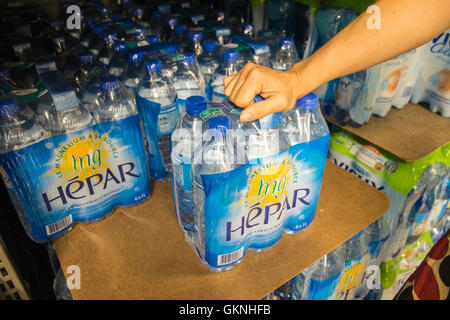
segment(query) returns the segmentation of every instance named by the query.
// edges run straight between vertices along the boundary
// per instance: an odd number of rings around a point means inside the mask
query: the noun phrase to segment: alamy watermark
[[[373,29],[380,30],[381,28],[381,11],[379,6],[377,5],[372,5],[368,7],[366,11],[369,16],[366,22],[367,28],[370,30],[375,30]]]
[[[81,28],[81,10],[79,6],[75,5],[69,5],[66,10],[66,14],[67,14],[71,15],[67,18],[66,22],[66,26],[68,30],[80,30]]]

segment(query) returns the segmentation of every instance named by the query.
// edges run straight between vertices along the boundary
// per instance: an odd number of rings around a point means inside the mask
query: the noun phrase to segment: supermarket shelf
[[[421,105],[413,104],[409,104],[401,109],[391,108],[386,117],[380,117],[372,116],[368,123],[359,128],[354,128],[347,126],[343,126],[344,129],[355,134],[408,162],[420,160],[437,149],[450,142],[450,119],[437,115]]]
[[[349,173],[327,161],[322,189],[315,221],[306,231],[299,235],[289,236],[284,235],[279,243],[269,251],[261,253],[248,253],[241,264],[231,270],[220,273],[212,273],[203,265],[185,241],[175,216],[170,183],[156,184],[151,198],[138,206],[126,209],[117,209],[113,215],[99,222],[88,225],[76,225],[71,232],[53,242],[64,271],[71,265],[79,266],[81,289],[71,289],[73,299],[260,299],[296,275],[324,255],[331,251],[384,214],[389,206],[389,200],[383,193],[376,190]]]
[[[21,280],[8,254],[5,246],[0,236],[0,300],[28,300],[29,296],[23,285]]]

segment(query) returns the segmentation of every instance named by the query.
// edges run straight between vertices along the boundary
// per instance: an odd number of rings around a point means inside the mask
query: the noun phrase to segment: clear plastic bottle
[[[6,98],[4,99],[0,99],[0,155],[27,147],[48,137],[46,130],[37,122],[33,119],[24,117],[20,112],[20,107],[18,101],[13,98]],[[1,168],[2,177],[6,186],[11,200],[15,208],[21,222],[25,230],[30,237],[32,237],[32,233],[31,226],[24,208],[19,201],[19,197],[10,182],[3,168]]]
[[[177,49],[178,49],[177,45],[168,43],[165,47],[162,54],[159,58],[161,60],[162,66],[162,72],[164,76],[165,76],[169,79],[173,79],[174,74],[177,70],[178,68],[178,64],[176,60],[177,53]]]
[[[100,24],[92,27],[91,32],[91,34],[88,39],[88,50],[97,57],[99,55],[104,45],[104,39],[103,34],[104,34],[106,30],[106,26],[104,24]]]
[[[117,77],[120,77],[124,71],[127,60],[127,58],[128,46],[126,42],[118,42],[114,44],[114,55],[111,60],[109,66],[109,73]]]
[[[119,120],[126,117],[137,114],[137,108],[133,100],[131,100],[126,89],[115,76],[109,75],[102,78],[100,82],[100,92],[96,100],[97,107],[95,109],[92,114],[96,122],[99,123]]]
[[[47,137],[47,133],[40,124],[30,117],[25,117],[21,111],[22,109],[17,100],[13,98],[0,99],[0,153],[3,153],[23,148]]]
[[[143,62],[144,58],[143,52],[130,52],[128,56],[128,63],[125,71],[120,79],[124,85],[129,91],[129,92],[134,98],[135,92],[136,94],[136,89],[140,81],[145,75],[145,67]]]
[[[370,225],[365,231],[367,242],[369,249],[369,259],[366,267],[355,295],[355,299],[363,299],[368,295],[371,290],[382,290],[379,279],[379,266],[383,259],[391,233],[390,227],[384,216]],[[378,272],[376,276],[375,283],[369,286],[369,282],[373,276],[373,272]],[[377,294],[371,293],[372,296]]]
[[[286,124],[283,129],[287,136],[291,145],[306,142],[320,138],[329,134],[329,130],[325,120],[322,115],[320,110],[318,97],[314,93],[310,93],[305,96],[297,100],[295,107],[287,114],[286,120]]]
[[[279,292],[278,294],[282,299],[286,296],[290,297],[294,300],[328,300],[332,298],[343,271],[344,264],[343,257],[336,251],[332,251],[323,257],[301,273],[292,280],[292,293],[288,292]]]
[[[241,66],[238,62],[238,52],[233,49],[227,49],[222,52],[222,61],[220,65],[216,69],[213,77],[211,83],[211,100],[214,102],[222,102],[227,98],[224,93],[224,88],[223,79],[228,76],[238,73],[241,67]]]
[[[183,51],[186,43],[186,26],[184,25],[176,25],[174,29],[173,37],[171,38],[171,42],[175,44]]]
[[[178,23],[178,18],[176,17],[168,17],[165,22],[162,35],[161,34],[161,39],[168,41],[173,37],[173,35],[175,27]]]
[[[243,23],[241,27],[241,33],[252,38],[256,35],[255,34],[254,28],[255,30],[254,24],[250,23]]]
[[[219,64],[216,55],[217,45],[216,41],[212,40],[205,40],[203,43],[203,52],[198,58],[198,62],[202,73],[208,88],[210,86],[210,82],[213,76],[215,71]],[[207,92],[207,97],[210,101],[210,96]]]
[[[205,262],[205,254],[206,247],[205,240],[204,207],[205,197],[202,179],[203,175],[215,174],[230,171],[234,169],[238,166],[234,158],[234,149],[232,129],[232,123],[231,119],[225,116],[216,116],[208,119],[208,124],[209,134],[207,138],[204,142],[201,150],[202,160],[199,164],[194,157],[193,177],[194,199],[195,210],[197,226],[197,236],[195,244],[196,249],[200,257],[206,264],[209,269],[216,272],[230,269],[242,260],[242,258],[229,265],[217,268],[211,266]]]
[[[188,40],[189,40],[186,46],[185,50],[189,52],[193,52],[196,56],[197,57],[201,55],[203,51],[202,44],[203,35],[202,32],[198,31],[191,31],[188,35]]]
[[[450,167],[446,176],[436,191],[435,200],[430,215],[430,231],[434,244],[447,230],[445,227],[446,212],[448,207],[450,203]]]
[[[200,113],[207,109],[207,102],[205,98],[201,96],[191,96],[186,101],[186,112],[182,114],[180,120],[178,121],[177,128],[172,134],[172,171],[174,187],[174,201],[178,217],[184,230],[187,241],[193,244],[195,240],[197,228],[194,212],[194,207],[192,185],[192,164],[194,157],[194,153],[201,146],[202,138],[202,133],[206,122],[200,117]]]
[[[178,61],[178,66],[176,71],[173,76],[173,85],[177,93],[180,112],[183,112],[186,99],[191,96],[206,96],[205,89],[205,81],[199,69],[197,64],[195,54],[188,52],[184,52],[184,59]]]
[[[334,298],[337,300],[353,300],[367,264],[369,257],[366,236],[363,229],[362,230],[341,246],[338,251],[343,255],[344,265],[343,273],[335,292]]]
[[[152,177],[158,181],[166,181],[170,180],[171,166],[171,134],[175,128],[179,117],[179,109],[177,103],[177,93],[170,80],[165,77],[161,72],[162,68],[161,61],[156,59],[151,59],[146,62],[146,74],[140,82],[136,90],[136,100],[140,116],[143,122],[144,128],[144,135],[146,142],[150,170]]]
[[[98,60],[105,65],[108,66],[111,60],[115,53],[114,43],[117,41],[117,33],[115,32],[107,32],[103,34],[104,45],[98,56]]]
[[[295,64],[300,61],[298,55],[293,39],[284,37],[280,39],[279,44],[279,48],[275,55],[272,59],[271,63],[273,68],[277,70],[284,71],[288,70]]]
[[[150,24],[150,33],[156,35],[160,38],[161,38],[162,34],[162,19],[164,15],[162,12],[158,11],[154,11],[152,15],[152,18]]]

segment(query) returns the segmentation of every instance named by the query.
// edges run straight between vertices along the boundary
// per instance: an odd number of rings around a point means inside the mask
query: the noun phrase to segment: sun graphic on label
[[[288,188],[289,184],[296,175],[294,168],[295,160],[301,152],[300,150],[293,158],[287,153],[284,158],[280,157],[274,160],[254,168],[248,179],[248,194],[239,202],[241,203],[245,202],[249,206],[259,203],[261,207],[278,202],[287,196]]]
[[[82,181],[88,177],[97,173],[101,170],[106,170],[110,168],[110,161],[119,150],[114,147],[114,143],[108,139],[109,131],[102,136],[92,129],[87,135],[83,134],[71,137],[69,141],[60,146],[55,150],[56,156],[55,163],[55,167],[42,177],[46,177],[55,174],[60,178],[66,181],[76,177]]]

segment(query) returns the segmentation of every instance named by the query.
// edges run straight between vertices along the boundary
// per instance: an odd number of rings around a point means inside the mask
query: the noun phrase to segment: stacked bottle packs
[[[187,240],[195,249],[204,263],[213,271],[229,270],[243,259],[247,250],[256,251],[268,250],[280,239],[283,231],[289,234],[297,233],[308,227],[313,221],[319,195],[329,140],[328,128],[319,111],[317,97],[311,94],[298,101],[297,105],[289,115],[274,114],[250,123],[239,123],[240,109],[229,103],[207,103],[203,97],[190,97],[186,103],[186,110],[172,136],[173,193],[177,215]]]
[[[20,218],[29,236],[37,242],[45,242],[67,232],[75,222],[93,222],[110,214],[115,207],[132,205],[148,197],[150,193],[149,176],[146,162],[143,156],[144,146],[136,106],[130,99],[116,78],[102,78],[96,107],[91,114],[79,102],[73,90],[58,71],[48,71],[40,74],[41,79],[48,89],[48,99],[41,101],[33,113],[26,116],[21,111],[21,107],[16,99],[8,98],[1,101],[2,123],[1,145],[2,153],[0,157],[2,175]]]
[[[384,218],[391,231],[387,248],[384,253],[376,257],[381,270],[380,279],[383,288],[388,289],[394,286],[397,290],[406,279],[405,275],[396,281],[397,276],[408,271],[412,272],[418,265],[432,245],[433,241],[438,239],[448,228],[448,214],[446,210],[448,205],[449,145],[442,147],[428,156],[421,160],[407,163],[363,140],[343,130],[333,126],[329,154],[329,159],[342,168],[354,174],[375,188],[383,192],[389,197],[391,205]],[[414,264],[405,264],[405,256],[414,257]],[[380,292],[376,292],[376,296],[380,297]],[[428,249],[423,250],[423,244]]]

